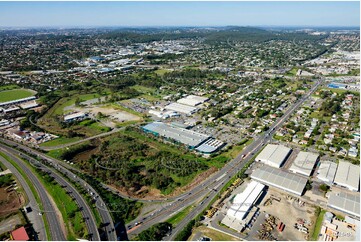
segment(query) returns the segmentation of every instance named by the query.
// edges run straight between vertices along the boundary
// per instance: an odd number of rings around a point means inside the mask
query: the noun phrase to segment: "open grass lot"
[[[78,238],[83,238],[86,233],[86,228],[80,210],[75,202],[57,182],[53,181],[53,178],[48,176],[47,174],[41,174],[36,173],[39,178],[42,182],[46,189],[52,197],[62,215],[67,231],[67,236],[68,240],[74,241]]]
[[[193,207],[193,205],[191,205],[185,208],[181,211],[170,218],[165,222],[167,222],[173,225],[173,226],[177,225],[180,221],[186,217]]]
[[[108,184],[113,185],[123,191],[126,191],[130,195],[144,197],[149,195],[154,196],[173,195],[188,189],[200,182],[214,172],[224,166],[227,162],[238,154],[252,140],[244,140],[244,143],[234,147],[228,151],[207,159],[189,151],[184,147],[159,140],[155,137],[146,134],[138,128],[128,127],[114,134],[100,139],[95,143],[85,143],[65,149],[52,150],[47,154],[59,159],[65,159],[72,162],[86,173],[98,178]],[[111,170],[96,168],[100,165],[111,169]]]
[[[214,241],[238,241],[238,239],[223,233],[217,231],[204,226],[199,226],[201,227],[196,227],[193,231],[192,235],[189,237],[188,241],[194,241],[195,239],[199,239],[198,237],[203,236],[205,236],[213,240]],[[197,238],[194,237],[196,237],[197,235]]]
[[[63,137],[59,137],[61,138],[57,138],[53,140],[45,142],[39,145],[42,147],[49,147],[61,145],[71,143],[82,139],[78,137],[69,138]]]
[[[103,125],[99,124],[92,124],[88,126],[79,124],[75,124],[68,127],[62,127],[61,123],[63,118],[64,112],[64,108],[75,104],[77,97],[82,101],[90,100],[91,99],[100,97],[100,94],[85,94],[81,95],[75,95],[71,97],[65,98],[60,99],[45,115],[38,120],[38,125],[49,132],[57,134],[63,137],[46,143],[41,146],[54,146],[60,144],[71,142],[73,138],[69,139],[64,137],[69,137],[68,134],[71,129],[76,135],[75,136],[79,139],[80,136],[90,137],[101,133],[110,130]]]
[[[166,73],[173,72],[171,70],[161,69],[154,71],[156,74],[161,76],[165,74]]]
[[[322,88],[322,90],[328,90],[334,93],[341,94],[346,92],[350,92],[356,95],[360,95],[360,92],[352,91],[344,89],[330,88]]]
[[[321,230],[323,220],[324,216],[324,215],[326,212],[326,210],[322,210],[317,218],[316,223],[315,221],[315,226],[314,226],[312,234],[310,240],[313,241],[317,241],[319,236],[319,234]]]
[[[15,89],[20,88],[18,85],[12,84],[10,85],[6,85],[0,86],[0,91],[11,90]]]
[[[27,89],[12,89],[14,90],[10,90],[2,91],[0,93],[0,102],[5,102],[20,99],[32,96],[36,93],[35,92]]]

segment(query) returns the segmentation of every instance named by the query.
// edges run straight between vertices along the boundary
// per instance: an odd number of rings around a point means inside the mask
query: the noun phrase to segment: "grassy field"
[[[62,119],[64,112],[64,108],[75,104],[76,99],[78,98],[82,101],[84,101],[100,97],[100,94],[84,94],[80,95],[75,95],[67,98],[63,98],[56,103],[43,117],[38,120],[38,124],[44,129],[55,134],[66,137],[70,129],[79,134],[78,136],[84,135],[87,137],[93,136],[101,133],[110,129],[102,125],[97,124],[93,124],[88,126],[76,124],[73,125],[69,128],[62,128],[60,123]],[[51,141],[42,146],[52,146],[56,143],[60,142],[64,143],[69,141],[63,138],[56,141]]]
[[[29,97],[34,95],[34,94],[31,90],[21,89],[14,89],[12,90],[1,91],[0,94],[0,102],[5,102],[14,100]]]
[[[165,73],[172,72],[171,70],[161,69],[154,71],[156,74],[161,76],[165,74]]]
[[[39,145],[42,147],[49,147],[61,145],[66,144],[80,140],[82,139],[78,137],[71,138],[62,137],[49,141],[45,142]]]
[[[55,182],[51,182],[43,176],[37,175],[42,181],[47,190],[54,200],[63,217],[67,231],[67,239],[73,241],[79,238],[83,238],[86,233],[86,227],[81,214],[76,203],[73,200],[59,184]]]
[[[173,226],[177,225],[180,221],[186,217],[193,207],[193,205],[191,205],[187,207],[181,211],[170,218],[165,222],[167,222],[173,225]]]
[[[315,225],[313,231],[313,232],[310,239],[312,241],[317,241],[319,236],[320,231],[321,229],[324,216],[324,215],[326,212],[326,210],[321,210],[320,214],[319,214],[315,223]]]
[[[355,91],[346,90],[344,89],[328,88],[321,88],[324,90],[328,90],[334,93],[341,94],[342,94],[346,92],[350,92],[356,95],[360,95],[360,93]]]
[[[204,226],[199,226],[201,227],[197,227],[194,229],[192,234],[188,240],[188,241],[192,241],[195,235],[199,232],[204,236],[211,238],[214,241],[239,241],[239,240],[233,237],[228,235],[214,230],[206,227]]]
[[[21,88],[17,85],[14,84],[10,85],[6,85],[0,86],[0,91],[11,90],[19,88]]]

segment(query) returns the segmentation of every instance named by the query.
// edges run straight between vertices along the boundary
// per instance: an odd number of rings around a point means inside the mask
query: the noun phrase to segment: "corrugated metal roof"
[[[175,127],[173,127],[167,124],[160,122],[154,122],[144,126],[143,129],[146,130],[157,133],[161,136],[166,138],[170,138],[179,142],[185,144],[189,146],[195,147],[197,146],[206,140],[210,138],[210,136],[189,130],[181,128]]]
[[[242,220],[249,211],[250,209],[253,205],[257,198],[265,187],[264,185],[255,181],[251,181],[243,192],[239,194],[237,194],[233,201],[232,206],[228,209],[227,214],[228,215],[237,218],[238,220]]]
[[[267,185],[276,187],[281,189],[301,196],[307,183],[307,179],[299,176],[279,169],[264,165],[262,167],[255,169],[253,173],[251,174],[251,178],[256,180]]]
[[[350,194],[343,192],[339,192],[341,193],[331,193],[329,198],[328,201],[328,206],[337,209],[354,216],[360,217],[360,195],[358,194],[352,195],[354,194]]]
[[[276,167],[280,167],[287,157],[291,151],[291,149],[282,145],[280,145],[268,144],[257,157],[256,160],[261,161],[269,165]]]
[[[356,165],[351,164],[350,162],[340,161],[338,167],[334,181],[336,184],[347,187],[351,190],[359,191],[360,171],[360,167]]]
[[[319,179],[330,184],[332,184],[334,180],[337,169],[337,163],[336,163],[329,161],[321,161],[321,163],[317,171],[318,174],[317,177]]]
[[[319,155],[314,153],[307,152],[301,151],[293,162],[289,170],[295,172],[295,173],[299,173],[308,176],[310,176],[315,165],[317,161]]]

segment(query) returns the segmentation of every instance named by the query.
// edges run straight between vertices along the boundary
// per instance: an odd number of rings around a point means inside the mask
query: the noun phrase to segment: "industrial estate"
[[[0,29],[0,189],[0,240],[77,240],[204,241],[281,240],[304,241],[360,241],[360,33],[358,28],[261,28],[228,26],[222,27],[118,28]]]

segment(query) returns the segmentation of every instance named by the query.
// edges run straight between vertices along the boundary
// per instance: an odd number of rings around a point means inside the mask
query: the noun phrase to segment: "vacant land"
[[[239,241],[239,240],[233,237],[223,233],[217,231],[206,227],[205,226],[201,226],[194,229],[192,234],[188,240],[189,241],[194,241],[194,240],[204,236],[209,238],[213,240],[214,241]]]
[[[89,137],[102,133],[110,131],[111,129],[123,124],[127,124],[133,122],[137,122],[143,119],[133,113],[130,113],[115,105],[108,104],[106,105],[99,105],[94,103],[93,100],[101,97],[97,94],[85,94],[83,95],[73,95],[75,96],[60,99],[43,117],[38,120],[38,125],[49,132],[62,136],[61,141],[55,141],[44,144],[43,146],[54,146],[55,143],[68,143],[72,141],[69,139]],[[81,112],[88,113],[91,119],[80,122],[68,123],[64,123],[63,120],[64,115],[71,112]],[[91,100],[88,104],[79,104],[87,100]]]
[[[12,90],[1,91],[0,94],[0,102],[5,102],[20,99],[32,96],[36,93],[35,92],[31,90],[27,89],[14,89]]]
[[[14,184],[15,180],[12,174],[8,174],[6,175],[0,176],[0,218],[5,217],[10,214],[15,212],[24,205],[25,201],[25,199],[22,194],[17,192],[14,188]]]
[[[154,197],[163,197],[169,195],[174,195],[189,189],[219,169],[230,159],[233,152],[207,159],[190,152],[185,147],[160,141],[151,136],[149,136],[137,128],[128,127],[105,138],[94,140],[90,143],[74,146],[68,149],[54,150],[48,154],[60,159],[72,161],[77,166],[88,174],[98,178],[104,182],[117,188],[121,192],[128,195],[144,198]]]

